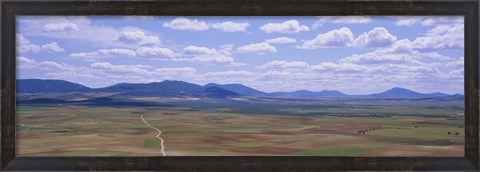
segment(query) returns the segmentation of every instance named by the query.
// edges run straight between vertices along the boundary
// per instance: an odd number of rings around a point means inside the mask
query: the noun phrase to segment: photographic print
[[[17,16],[16,144],[17,156],[267,156],[332,156],[355,157],[464,156],[464,16],[212,16]]]

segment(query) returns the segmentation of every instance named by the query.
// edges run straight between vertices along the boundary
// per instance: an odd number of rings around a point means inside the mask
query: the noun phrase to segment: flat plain
[[[124,106],[118,107],[53,104],[45,105],[31,105],[25,104],[17,106],[17,154],[21,156],[161,156],[159,139],[154,137],[159,133],[142,122],[141,115],[152,126],[162,131],[160,136],[164,141],[166,156],[464,156],[464,133],[463,100],[453,100],[420,99],[415,101],[402,99],[340,100],[297,101],[293,100],[283,104],[274,99],[263,99],[262,101],[238,100],[228,104],[212,101],[187,100],[175,101],[172,106],[154,106],[140,107]]]

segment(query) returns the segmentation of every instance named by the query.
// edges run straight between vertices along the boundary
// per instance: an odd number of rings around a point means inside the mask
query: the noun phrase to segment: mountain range
[[[222,98],[244,96],[301,97],[306,97],[310,98],[319,97],[359,98],[463,98],[463,94],[457,94],[451,95],[443,93],[421,93],[410,90],[404,88],[396,87],[380,93],[365,95],[350,95],[334,90],[326,90],[317,92],[306,90],[301,90],[289,92],[273,92],[269,93],[260,91],[241,84],[220,84],[210,83],[203,86],[182,81],[177,81],[167,80],[160,82],[155,82],[142,84],[138,83],[123,83],[101,88],[90,88],[83,85],[62,80],[23,79],[17,80],[17,92],[20,93],[114,93],[121,96],[135,96],[158,97],[197,97]]]

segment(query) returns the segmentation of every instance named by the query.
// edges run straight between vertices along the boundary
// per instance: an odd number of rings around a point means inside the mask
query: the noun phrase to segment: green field
[[[150,139],[146,139],[144,142],[143,147],[146,148],[160,148],[160,144],[161,144],[159,140],[156,138],[148,138]]]

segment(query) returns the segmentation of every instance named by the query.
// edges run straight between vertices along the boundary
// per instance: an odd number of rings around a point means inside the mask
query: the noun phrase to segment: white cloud
[[[209,23],[195,19],[191,19],[183,17],[179,17],[169,22],[166,22],[162,25],[165,27],[176,30],[193,31],[205,31],[210,29],[211,28],[220,30],[224,32],[242,32],[246,31],[246,29],[250,24],[247,22],[240,22],[242,23],[236,22],[228,21],[216,23]]]
[[[456,24],[454,25],[439,25],[435,27],[428,31],[426,35],[421,37],[417,37],[412,44],[412,49],[429,52],[433,51],[449,49],[462,49],[464,46],[464,24]]]
[[[147,35],[142,31],[138,30],[135,30],[131,31],[127,31],[121,32],[119,36],[118,36],[113,40],[129,44],[134,43],[134,44],[145,45],[152,45],[159,44],[160,42],[159,38],[157,36],[153,36]]]
[[[102,49],[95,51],[91,52],[87,52],[73,53],[68,56],[71,58],[83,59],[89,61],[93,61],[94,59],[101,58],[120,57],[132,57],[136,56],[136,55],[135,51],[127,49]]]
[[[396,64],[394,63],[404,64],[408,63],[409,64],[414,64],[419,63],[419,61],[406,54],[385,54],[375,53],[376,52],[372,53],[360,54],[361,55],[355,54],[353,55],[348,57],[341,60],[340,61],[345,63],[366,64]]]
[[[47,52],[64,52],[65,50],[59,46],[58,45],[56,42],[50,42],[52,43],[45,44],[41,46],[41,49]]]
[[[162,25],[165,27],[176,30],[182,30],[199,31],[209,30],[209,26],[206,22],[202,21],[199,21],[195,19],[190,19],[182,17],[180,17],[175,19],[170,22],[166,22]]]
[[[456,69],[449,72],[448,71],[448,76],[451,78],[463,79],[464,77],[464,68],[460,68],[462,69]]]
[[[205,77],[208,78],[213,77],[222,78],[226,78],[237,77],[235,78],[242,77],[248,77],[255,76],[255,74],[251,72],[245,71],[236,71],[228,70],[230,71],[213,72],[209,72],[204,74]]]
[[[289,79],[293,77],[294,77],[294,73],[293,73],[290,71],[268,71],[262,74],[262,78],[267,79],[285,79],[285,78]]]
[[[179,68],[158,68],[153,71],[152,74],[157,75],[162,75],[179,76],[191,76],[196,74],[197,72],[198,71],[194,68],[190,67],[181,67]]]
[[[349,23],[368,23],[374,21],[368,16],[321,16],[320,18],[319,16],[319,21],[323,22],[336,23],[344,23],[342,24]]]
[[[381,27],[375,27],[375,28],[371,30],[367,33],[364,33],[357,37],[354,41],[355,48],[356,47],[385,47],[391,45],[395,40],[396,42],[397,38],[389,33],[385,28]]]
[[[234,66],[245,65],[240,63],[235,62],[233,57],[231,57],[231,53],[229,52],[230,48],[228,47],[223,47],[225,48],[221,50],[211,49],[206,47],[192,46],[188,46],[183,49],[184,51],[179,60],[202,63],[217,65],[229,65]]]
[[[317,18],[320,18],[314,23],[312,27],[313,29],[317,29],[319,27],[324,23],[332,23],[351,24],[364,23],[368,23],[373,21],[371,17],[367,16],[322,16]]]
[[[393,16],[392,18],[396,19],[397,21],[394,23],[398,26],[411,26],[416,23],[423,19],[423,17],[415,16]]]
[[[400,40],[395,43],[391,46],[386,48],[380,49],[375,50],[375,51],[362,54],[355,54],[345,58],[344,58],[339,61],[344,63],[367,64],[403,64],[416,65],[422,63],[418,60],[429,58],[431,59],[442,60],[449,60],[450,58],[446,56],[435,53],[423,53],[415,51],[411,49],[409,43],[408,45],[409,40]]]
[[[76,24],[72,23],[51,23],[43,26],[43,31],[46,32],[63,32],[78,31],[79,29],[79,28]]]
[[[463,69],[464,65],[464,57],[462,56],[460,57],[459,58],[446,63],[443,65],[447,66],[462,67]]]
[[[153,67],[146,65],[113,65],[107,62],[95,62],[97,63],[93,63],[89,66],[95,69],[100,69],[107,70],[112,72],[127,73],[144,74],[148,74],[150,73],[146,70]]]
[[[17,57],[17,62],[19,66],[21,69],[24,68],[31,68],[35,66],[36,65],[36,61],[32,59],[30,59],[26,57],[20,56],[21,57]]]
[[[26,44],[22,45],[18,45],[17,50],[21,53],[25,53],[29,52],[34,53],[39,53],[40,51],[41,50],[39,45],[31,44]]]
[[[463,16],[412,16],[394,16],[390,18],[393,18],[397,20],[395,24],[398,26],[411,26],[416,23],[419,23],[424,26],[431,26],[441,24],[459,24],[463,23]]]
[[[317,35],[315,39],[305,41],[302,45],[297,48],[307,49],[326,48],[344,47],[351,46],[351,42],[353,41],[353,34],[350,29],[346,27],[342,27],[342,28],[334,30],[332,30],[326,33],[320,34]]]
[[[53,42],[46,44],[42,45],[38,45],[31,43],[31,41],[19,34],[18,33],[16,37],[17,41],[17,51],[21,53],[29,53],[27,52],[35,53],[44,52],[53,53],[60,52],[64,52],[65,50],[59,46],[57,42]]]
[[[264,69],[289,69],[304,70],[308,68],[309,68],[309,66],[307,62],[299,61],[271,61],[260,66],[257,68]]]
[[[267,33],[271,33],[275,32],[282,33],[297,33],[303,31],[309,31],[310,29],[305,25],[300,25],[298,21],[296,20],[289,20],[282,23],[268,23],[260,27],[260,31],[261,30]]]
[[[31,43],[30,40],[29,40],[20,34],[16,34],[16,41],[17,45],[29,44]]]
[[[38,62],[32,59],[25,57],[21,56],[17,58],[19,65],[21,69],[30,69],[49,70],[64,70],[68,69],[68,66],[51,61],[46,61]]]
[[[218,29],[224,32],[242,32],[246,31],[246,29],[249,25],[250,24],[246,22],[244,23],[237,23],[229,21],[226,22],[218,23],[211,24],[210,26],[215,29]]]
[[[264,41],[265,43],[274,44],[280,44],[295,43],[296,41],[296,39],[287,37],[278,37],[276,38],[268,39]]]
[[[258,54],[273,53],[277,52],[277,49],[269,44],[265,42],[260,42],[262,43],[255,43],[242,46],[237,48],[237,52],[242,53],[254,53]]]
[[[311,69],[317,71],[342,72],[361,72],[361,71],[365,72],[369,71],[369,67],[362,65],[355,64],[349,63],[336,63],[328,62],[324,62],[319,64],[311,66]]]
[[[159,47],[142,47],[136,50],[136,54],[141,57],[151,59],[170,59],[170,60],[174,59],[177,55],[175,52],[167,48]]]
[[[425,17],[421,23],[421,24],[425,26],[429,26],[443,24],[463,24],[464,20],[464,17],[462,16],[436,16],[434,17]]]
[[[22,35],[27,37],[31,36],[55,39],[61,40],[65,40],[71,42],[82,44],[87,44],[104,48],[115,47],[121,46],[124,47],[131,47],[131,45],[125,45],[113,40],[113,38],[117,37],[121,33],[121,29],[103,25],[94,24],[89,21],[88,17],[59,16],[19,16],[17,20],[19,24],[18,26],[22,31]],[[65,24],[65,31],[53,31],[56,23],[71,23],[75,25],[79,29],[77,32],[73,25]],[[49,25],[47,30],[52,30],[50,31],[43,31],[44,25]],[[56,30],[60,30],[63,28],[61,26]]]

